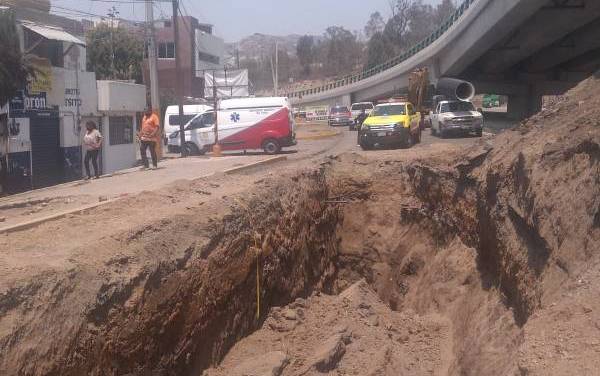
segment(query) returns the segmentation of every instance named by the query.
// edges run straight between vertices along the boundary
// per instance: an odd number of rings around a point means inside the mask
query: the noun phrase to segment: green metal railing
[[[437,40],[443,35],[454,25],[476,0],[465,0],[457,9],[442,25],[426,38],[402,54],[391,59],[381,64],[354,74],[348,75],[336,80],[317,87],[309,88],[293,92],[286,94],[290,98],[301,98],[305,96],[317,94],[341,87],[353,84],[383,72],[398,65],[412,57],[429,46]]]

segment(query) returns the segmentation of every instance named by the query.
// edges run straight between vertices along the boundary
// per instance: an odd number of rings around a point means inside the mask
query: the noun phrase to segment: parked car
[[[421,114],[416,112],[412,104],[407,102],[394,102],[377,105],[374,109],[370,116],[365,120],[359,130],[358,137],[359,144],[363,150],[368,150],[377,145],[384,146],[398,146],[409,147],[416,143],[420,142],[421,136]]]
[[[226,100],[222,101],[216,116],[218,121],[219,143],[223,151],[263,149],[267,154],[278,154],[282,148],[296,145],[295,132],[295,123],[288,98],[278,97],[272,98],[247,98]],[[212,109],[194,117],[186,126],[185,135],[185,151],[189,154],[203,154],[211,149],[215,142],[215,113]],[[181,150],[179,132],[174,132],[169,138],[169,150]]]
[[[374,104],[371,102],[359,102],[361,103],[356,103],[352,104],[351,108],[351,112],[352,118],[355,118],[361,114],[363,110],[364,110],[367,115],[370,115],[374,108]]]
[[[468,134],[472,133],[479,137],[482,136],[484,122],[482,113],[477,111],[471,102],[461,101],[440,101],[430,115],[431,129],[432,135],[438,135],[443,138],[447,137],[450,133],[461,134]]]
[[[335,106],[330,109],[328,122],[329,126],[337,126],[335,125],[344,126],[349,126],[354,123],[354,119],[350,111],[347,106]]]

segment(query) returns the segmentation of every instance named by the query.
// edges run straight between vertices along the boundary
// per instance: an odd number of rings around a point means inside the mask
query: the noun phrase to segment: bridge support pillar
[[[525,92],[508,96],[508,106],[507,111],[510,118],[514,120],[523,120],[541,111],[542,107],[542,96],[532,85]]]
[[[343,95],[340,99],[340,104],[348,107],[349,109],[352,104],[352,98],[350,94],[345,94],[347,95]]]

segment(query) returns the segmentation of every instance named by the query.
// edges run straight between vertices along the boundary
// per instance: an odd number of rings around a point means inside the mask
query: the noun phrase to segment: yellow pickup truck
[[[408,148],[421,141],[421,114],[416,112],[413,105],[407,102],[394,102],[377,105],[369,116],[363,123],[358,132],[358,142],[363,150],[369,150],[377,146],[400,146]]]

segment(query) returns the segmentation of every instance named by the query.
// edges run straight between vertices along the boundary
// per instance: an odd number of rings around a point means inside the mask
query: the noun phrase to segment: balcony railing
[[[412,57],[432,44],[442,36],[454,25],[476,0],[465,0],[457,9],[442,25],[426,38],[402,54],[391,59],[381,64],[354,74],[348,75],[334,81],[329,82],[323,85],[287,93],[286,97],[293,98],[301,98],[308,95],[314,95],[356,83],[381,73],[398,65]]]

